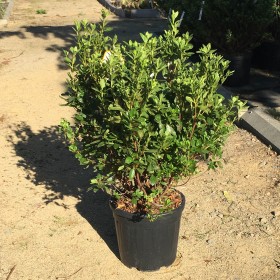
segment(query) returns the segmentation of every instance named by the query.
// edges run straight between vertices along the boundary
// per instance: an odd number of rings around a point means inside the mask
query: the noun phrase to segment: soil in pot
[[[185,205],[185,197],[181,193],[182,201],[179,207],[169,212],[161,214],[153,221],[149,220],[148,217],[138,214],[129,213],[119,209],[116,209],[112,201],[110,201],[110,206],[113,212],[121,261],[128,267],[134,267],[142,271],[152,271],[157,270],[164,266],[169,266],[176,260],[179,231],[180,227],[181,215]]]

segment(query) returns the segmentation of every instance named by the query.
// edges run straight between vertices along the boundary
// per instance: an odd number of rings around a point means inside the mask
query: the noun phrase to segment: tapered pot
[[[258,47],[254,50],[253,55],[252,61],[253,65],[257,67],[262,69],[276,71],[280,71],[280,42],[274,41],[270,41],[272,42],[264,42]]]
[[[185,203],[185,197],[181,192],[182,202],[179,207],[169,212],[162,214],[154,221],[150,221],[147,217],[136,214],[132,214],[119,209],[115,209],[114,204],[110,200],[110,206],[113,212],[119,249],[120,256],[122,263],[128,267],[134,267],[142,271],[152,271],[157,270],[164,266],[170,266],[175,261],[176,257],[179,233],[181,216]]]
[[[231,87],[236,87],[245,85],[249,83],[250,77],[251,60],[252,56],[251,52],[246,53],[234,55],[230,55],[224,54],[224,58],[230,61],[229,69],[235,72],[229,77],[227,79],[224,84],[225,85]]]

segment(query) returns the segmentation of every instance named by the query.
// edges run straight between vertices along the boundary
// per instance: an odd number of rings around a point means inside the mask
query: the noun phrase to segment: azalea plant
[[[106,15],[103,11],[100,24],[93,24],[86,21],[77,22],[75,26],[76,36],[76,44],[65,52],[65,60],[70,70],[68,81],[69,94],[65,99],[67,105],[75,109],[74,121],[62,120],[61,127],[68,141],[70,150],[82,164],[93,169],[92,190],[104,190],[114,198],[116,207],[128,212],[155,215],[178,207],[181,202],[181,195],[175,188],[179,180],[197,172],[199,161],[206,161],[210,169],[218,167],[222,153],[222,148],[227,137],[233,126],[237,116],[236,111],[244,105],[235,97],[225,102],[224,97],[217,93],[218,86],[232,73],[227,70],[229,63],[207,45],[203,46],[197,53],[201,57],[198,63],[191,63],[192,52],[191,35],[187,33],[179,35],[178,13],[173,12],[170,21],[170,27],[162,36],[156,37],[149,33],[141,34],[142,42],[131,41],[120,43],[117,36],[107,36],[107,28]]]

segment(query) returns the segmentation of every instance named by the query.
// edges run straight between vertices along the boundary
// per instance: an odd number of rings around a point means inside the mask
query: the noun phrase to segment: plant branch
[[[147,195],[145,188],[144,188],[142,183],[141,183],[139,174],[140,173],[136,172],[136,180],[137,184],[143,192],[145,196],[146,195]]]

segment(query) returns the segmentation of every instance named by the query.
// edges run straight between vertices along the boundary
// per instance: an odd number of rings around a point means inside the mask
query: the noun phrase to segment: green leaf
[[[99,82],[101,89],[104,89],[105,88],[105,84],[106,84],[104,79],[100,79],[100,82]]]
[[[119,171],[123,170],[124,169],[124,165],[123,165],[119,167],[118,170]]]
[[[159,124],[161,121],[161,115],[157,114],[155,117],[155,119]]]
[[[135,170],[133,169],[131,169],[129,175],[129,179],[132,181],[134,179],[135,175]]]
[[[126,164],[131,164],[129,163],[133,162],[133,158],[131,157],[127,157],[125,161]]]
[[[176,133],[173,128],[169,125],[167,123],[166,128],[165,135],[176,135]]]
[[[73,144],[69,146],[69,151],[73,152],[74,154],[76,152],[78,148],[77,147],[75,144]]]
[[[100,142],[97,146],[97,148],[103,147],[105,144],[105,142]]]
[[[185,98],[187,102],[192,103],[193,103],[193,99],[189,96],[186,96]]]
[[[71,61],[69,57],[65,57],[65,60],[64,58],[65,63],[70,64],[71,62]]]
[[[137,130],[137,135],[138,133],[139,138],[143,138],[144,134],[143,130]]]
[[[149,149],[145,151],[148,153],[155,153],[159,151],[156,149]]]
[[[150,163],[147,168],[147,171],[151,173],[154,172],[154,168],[155,170],[154,165],[155,164],[152,164]]]
[[[133,197],[131,200],[132,204],[135,205],[136,205],[138,201],[136,197]]]
[[[93,184],[98,184],[98,180],[96,179],[91,179],[90,183]]]
[[[110,104],[108,108],[108,110],[113,111],[123,111],[122,107],[118,105],[116,105]]]
[[[157,182],[157,177],[153,175],[150,177],[150,181],[151,185],[155,185]]]
[[[135,195],[139,200],[142,196],[143,198],[143,191],[141,191],[138,189],[136,189],[135,193],[132,195]]]
[[[114,117],[110,117],[108,120],[109,122],[116,123],[120,123],[121,121],[121,117],[119,116],[112,116]]]
[[[227,191],[223,191],[223,194],[227,201],[230,203],[232,202],[232,198],[229,192]]]

